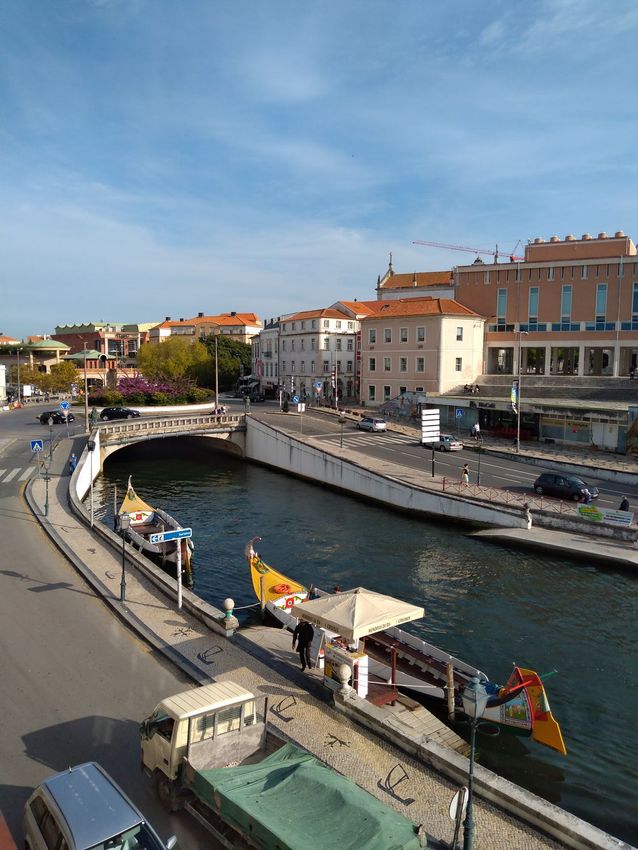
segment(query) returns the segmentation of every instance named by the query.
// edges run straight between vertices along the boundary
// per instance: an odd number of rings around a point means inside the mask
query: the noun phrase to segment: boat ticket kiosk
[[[358,649],[353,650],[349,649],[347,643],[334,639],[327,641],[324,645],[324,685],[335,691],[341,687],[341,683],[338,679],[336,672],[341,664],[346,664],[350,670],[350,683],[357,695],[363,698],[367,698],[368,690],[368,655]]]

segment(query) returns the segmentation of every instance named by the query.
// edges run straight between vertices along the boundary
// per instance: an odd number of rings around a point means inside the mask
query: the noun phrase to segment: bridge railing
[[[245,414],[227,414],[223,415],[205,414],[182,414],[149,418],[143,417],[138,419],[118,421],[100,425],[100,434],[107,439],[112,436],[130,436],[169,431],[209,430],[228,431],[245,429]]]

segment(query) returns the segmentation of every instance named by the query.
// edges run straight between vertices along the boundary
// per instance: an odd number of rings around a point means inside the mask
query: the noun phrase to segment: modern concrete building
[[[150,328],[154,327],[155,323],[129,323],[91,322],[82,324],[62,325],[56,326],[55,331],[52,338],[68,345],[70,354],[81,353],[86,348],[119,360],[122,367],[134,367],[137,353],[142,344],[148,341]]]

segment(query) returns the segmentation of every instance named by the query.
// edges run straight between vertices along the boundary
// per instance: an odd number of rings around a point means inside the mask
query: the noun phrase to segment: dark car
[[[53,410],[55,411],[44,412],[36,417],[42,425],[46,425],[49,423],[49,419],[52,419],[53,424],[62,424],[75,421],[75,418],[73,414],[69,412],[65,413],[59,410]]]
[[[536,493],[540,495],[549,495],[579,501],[584,500],[588,490],[592,499],[596,498],[600,495],[597,487],[588,484],[578,477],[569,474],[551,473],[543,473],[536,480],[533,486]]]
[[[140,413],[138,410],[117,406],[115,407],[107,407],[102,410],[100,414],[100,419],[103,421],[119,419],[128,419],[140,417]]]

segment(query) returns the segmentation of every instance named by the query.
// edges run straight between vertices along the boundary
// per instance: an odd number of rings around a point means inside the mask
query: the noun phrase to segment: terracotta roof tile
[[[421,272],[402,274],[394,274],[381,282],[380,289],[404,289],[430,287],[453,284],[453,277],[451,269],[442,271]],[[414,280],[416,276],[416,287]]]
[[[336,309],[330,308],[319,309],[299,312],[286,317],[285,321],[297,321],[315,318],[332,318],[344,320],[350,319],[346,314]]]
[[[379,302],[383,306],[379,312],[365,318],[361,321],[370,321],[385,317],[443,315],[478,316],[478,314],[453,299],[424,297],[418,298]]]

